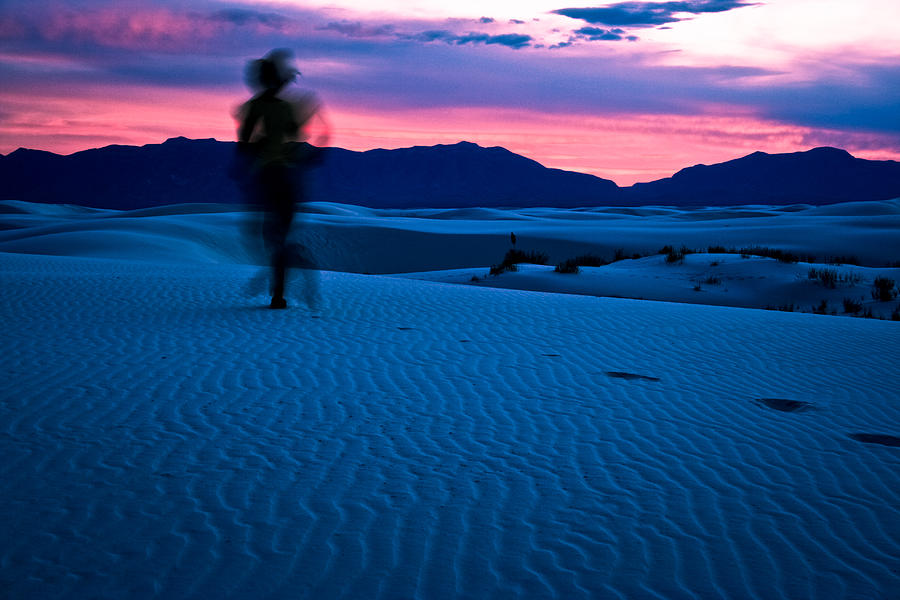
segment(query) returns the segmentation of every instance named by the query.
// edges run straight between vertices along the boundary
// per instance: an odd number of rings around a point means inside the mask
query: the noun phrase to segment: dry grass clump
[[[499,265],[494,265],[490,267],[490,275],[498,275],[504,272],[514,272],[518,270],[517,264],[524,263],[546,265],[548,261],[548,255],[542,252],[531,251],[526,252],[513,248],[508,251]]]
[[[879,276],[874,280],[872,294],[873,299],[883,302],[889,301],[897,297],[898,292],[895,288],[895,284],[894,280],[884,277]]]
[[[567,260],[558,264],[554,270],[559,273],[574,274],[578,274],[580,266],[595,267],[604,266],[611,263],[598,255],[589,254],[585,254]]]

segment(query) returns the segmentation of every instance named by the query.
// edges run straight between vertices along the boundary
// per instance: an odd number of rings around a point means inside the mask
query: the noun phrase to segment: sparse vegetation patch
[[[859,313],[862,309],[862,301],[857,301],[853,299],[849,298],[843,298],[844,313],[855,314]]]
[[[596,255],[590,254],[585,254],[569,259],[557,265],[554,272],[573,274],[578,274],[580,266],[595,267],[604,266],[611,263],[610,262]]]
[[[542,252],[532,251],[526,252],[516,249],[510,249],[506,254],[503,261],[503,264],[512,264],[525,263],[542,265],[546,265],[548,261],[548,255]]]
[[[578,266],[598,267],[607,265],[609,262],[601,257],[593,254],[583,254],[572,259]]]
[[[774,249],[766,247],[755,246],[744,248],[740,250],[742,257],[757,256],[773,258],[780,262],[793,264],[799,262],[803,258],[807,262],[815,262],[815,256],[807,256],[803,257],[780,249]]]
[[[666,263],[671,264],[682,263],[686,255],[693,253],[694,252],[683,245],[679,250],[669,245],[667,245],[660,249],[658,253],[666,255]]]
[[[542,265],[546,265],[548,261],[548,257],[546,253],[533,251],[525,252],[514,248],[507,251],[501,264],[491,266],[490,271],[490,275],[498,275],[504,272],[514,272],[518,270],[516,265],[520,263],[525,263]]]
[[[874,280],[872,294],[873,299],[884,302],[889,301],[897,297],[898,293],[896,289],[894,280],[884,277],[879,276]]]
[[[855,284],[861,282],[861,276],[854,273],[846,273],[842,274],[833,269],[821,268],[823,269],[811,268],[808,273],[809,279],[816,280],[829,289],[835,289],[838,283]]]
[[[557,265],[554,270],[556,272],[566,274],[577,274],[580,270],[577,264],[574,259],[567,259],[567,260]]]
[[[823,299],[819,305],[813,307],[812,311],[816,314],[820,314],[825,315],[829,314],[828,311],[828,304],[827,300]]]

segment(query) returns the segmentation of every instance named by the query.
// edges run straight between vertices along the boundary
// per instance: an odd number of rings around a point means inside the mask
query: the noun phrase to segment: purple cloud
[[[674,16],[679,13],[701,14],[721,12],[754,5],[746,0],[687,0],[656,3],[650,2],[622,2],[604,7],[590,8],[565,8],[552,11],[553,13],[586,21],[592,24],[602,24],[610,26],[651,27],[680,21],[684,19]]]
[[[501,45],[516,49],[524,48],[530,45],[533,40],[532,36],[521,34],[506,34],[492,35],[484,33],[470,33],[459,35],[447,30],[429,30],[411,35],[398,35],[397,38],[426,43],[440,41],[450,44],[461,45],[472,44]]]
[[[234,8],[217,11],[205,17],[212,21],[221,21],[230,23],[237,26],[256,25],[261,25],[275,29],[279,29],[287,25],[288,19],[281,14],[264,12],[247,9]]]
[[[396,34],[396,28],[392,25],[365,25],[361,22],[339,21],[341,22],[331,22],[316,29],[321,30],[328,30],[337,32],[349,37],[359,38],[376,37],[392,36]]]
[[[635,41],[639,38],[633,35],[625,36],[625,30],[620,28],[616,28],[608,30],[596,27],[586,26],[572,32],[579,38],[591,41],[620,41],[624,40]]]

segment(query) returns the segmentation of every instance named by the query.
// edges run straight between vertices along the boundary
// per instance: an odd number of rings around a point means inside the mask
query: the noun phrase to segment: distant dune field
[[[401,274],[422,279],[483,286],[757,308],[786,308],[809,312],[827,302],[826,312],[844,313],[843,300],[862,303],[859,313],[889,318],[898,303],[876,301],[870,296],[875,278],[900,279],[900,200],[812,206],[679,209],[668,207],[565,209],[447,209],[383,210],[327,203],[309,203],[297,232],[323,270],[377,274]],[[9,201],[0,203],[0,252],[102,257],[154,262],[264,264],[254,234],[257,215],[222,205],[176,205],[131,211],[118,211]],[[517,272],[487,277],[488,268],[501,262],[511,246],[510,233],[517,234],[517,248],[546,254],[548,267],[523,267]],[[553,274],[552,265],[589,253],[611,262],[618,252],[628,258],[603,267],[584,267],[578,275]],[[732,250],[759,248],[790,253],[802,259],[793,265],[758,256],[708,254],[712,246]],[[657,252],[665,246],[699,251],[672,265]],[[811,269],[833,271],[839,280],[833,288],[809,276]],[[855,264],[826,264],[837,261]]]

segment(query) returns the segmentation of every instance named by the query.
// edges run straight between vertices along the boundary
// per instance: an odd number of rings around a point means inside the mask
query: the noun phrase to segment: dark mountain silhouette
[[[50,203],[65,203],[102,208],[130,209],[189,202],[216,202],[235,203],[239,201],[239,193],[234,181],[229,178],[228,171],[234,156],[234,144],[211,140],[189,140],[185,138],[173,138],[162,144],[152,144],[138,147],[134,146],[113,145],[62,156],[42,151],[19,149],[0,159],[0,198]]]
[[[706,205],[772,204],[777,205],[801,203],[822,205],[848,201],[879,200],[900,197],[900,163],[893,161],[873,161],[856,158],[844,150],[822,146],[805,152],[779,154],[753,153],[745,157],[714,165],[699,165],[683,169],[671,177],[648,183],[640,183],[623,190],[625,198],[645,204]]]
[[[309,199],[378,207],[455,207],[488,206],[588,205],[612,201],[618,189],[615,183],[594,176],[548,168],[501,148],[485,148],[463,142],[453,145],[356,152],[335,148],[326,149],[322,163],[310,175]],[[0,159],[0,198],[55,203],[67,203],[104,208],[129,209],[188,202],[243,203],[244,198],[230,174],[236,151],[234,142],[173,138],[162,144],[140,146],[110,146],[63,156],[41,151],[20,149]]]
[[[377,207],[459,207],[635,205],[649,204],[704,205],[827,203],[900,197],[900,162],[859,160],[841,149],[819,148],[805,152],[771,155],[759,152],[726,163],[689,167],[668,178],[623,188],[595,176],[549,168],[499,147],[487,148],[463,142],[452,145],[358,152],[334,148],[327,149],[322,164],[313,170],[308,199]],[[105,147],[64,156],[42,151],[21,149],[0,158],[0,198],[123,209],[196,202],[241,203],[245,200],[230,173],[234,165],[235,143],[174,138],[162,144]]]
[[[390,150],[373,150],[362,153],[330,148],[323,165],[310,176],[312,198],[316,200],[332,200],[374,207],[566,206],[586,206],[615,201],[619,187],[614,182],[585,174],[544,167],[537,162],[499,147],[483,148],[467,141],[455,144]]]

